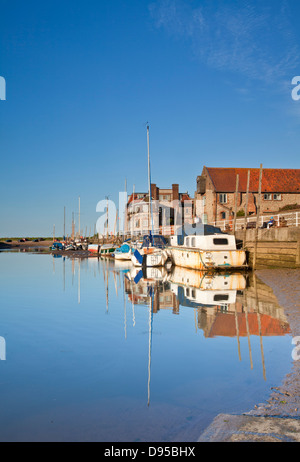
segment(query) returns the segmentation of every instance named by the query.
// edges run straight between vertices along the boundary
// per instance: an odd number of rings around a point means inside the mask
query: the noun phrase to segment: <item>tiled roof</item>
[[[249,192],[258,192],[259,186],[259,178],[260,168],[254,168],[250,169],[246,168],[216,168],[206,167],[207,170],[217,192],[235,192],[236,188],[236,176],[239,175],[239,192],[246,192],[247,188],[247,180],[248,170],[250,170],[250,183]],[[300,193],[300,169],[263,169],[262,180],[262,192],[283,193]]]
[[[230,313],[222,313],[218,312],[210,329],[206,334],[207,337],[221,336],[232,337],[237,337],[237,324],[238,326],[238,333],[239,337],[244,337],[248,335],[277,336],[281,336],[290,333],[290,327],[287,322],[283,322],[279,319],[274,318],[269,315],[261,313],[259,317],[259,324],[257,313],[248,313],[247,317],[244,313],[239,313],[235,316]]]

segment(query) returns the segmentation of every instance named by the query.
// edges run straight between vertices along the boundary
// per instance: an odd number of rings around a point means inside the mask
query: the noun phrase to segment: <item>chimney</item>
[[[158,189],[156,185],[157,184],[151,184],[151,195],[153,199],[153,200],[157,200],[159,199],[158,194]]]
[[[179,200],[179,185],[177,184],[172,184],[172,197],[173,195],[172,199],[175,200]]]

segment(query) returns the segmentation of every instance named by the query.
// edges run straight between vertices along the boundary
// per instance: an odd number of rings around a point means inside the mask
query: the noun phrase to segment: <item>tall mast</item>
[[[78,203],[79,209],[79,221],[78,225],[79,229],[79,240],[80,238],[80,195],[79,197],[79,205]]]
[[[149,125],[147,125],[147,138],[148,156],[148,187],[149,201],[148,220],[149,233],[150,233],[151,227],[151,182],[150,163],[150,151],[149,132]]]

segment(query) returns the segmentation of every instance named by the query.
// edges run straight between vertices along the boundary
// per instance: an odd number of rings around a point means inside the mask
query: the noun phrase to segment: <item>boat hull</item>
[[[114,247],[108,247],[102,246],[100,249],[100,256],[103,257],[113,257],[116,248]]]
[[[114,254],[115,260],[131,261],[131,252],[126,253],[116,252]]]
[[[246,254],[244,250],[201,250],[192,248],[180,247],[169,247],[168,253],[174,265],[197,270],[220,269],[227,269],[233,268],[233,269],[246,267]]]
[[[97,255],[99,254],[100,246],[101,245],[95,244],[92,244],[88,245],[88,250],[91,254],[95,254]]]
[[[159,267],[164,266],[168,258],[168,255],[166,251],[160,249],[150,248],[148,249],[144,248],[143,252],[136,250],[132,255],[131,260],[134,266],[141,267],[143,266],[148,267]]]

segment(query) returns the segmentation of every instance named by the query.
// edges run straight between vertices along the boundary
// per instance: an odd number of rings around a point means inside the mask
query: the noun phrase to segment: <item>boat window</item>
[[[191,246],[194,247],[196,246],[196,240],[194,236],[191,240]]]
[[[216,245],[228,245],[228,239],[222,238],[214,238],[213,240],[213,244]]]
[[[214,295],[214,301],[219,302],[224,301],[228,301],[229,297],[228,294],[218,294]]]
[[[187,238],[186,241],[186,245],[189,246],[189,238]]]

